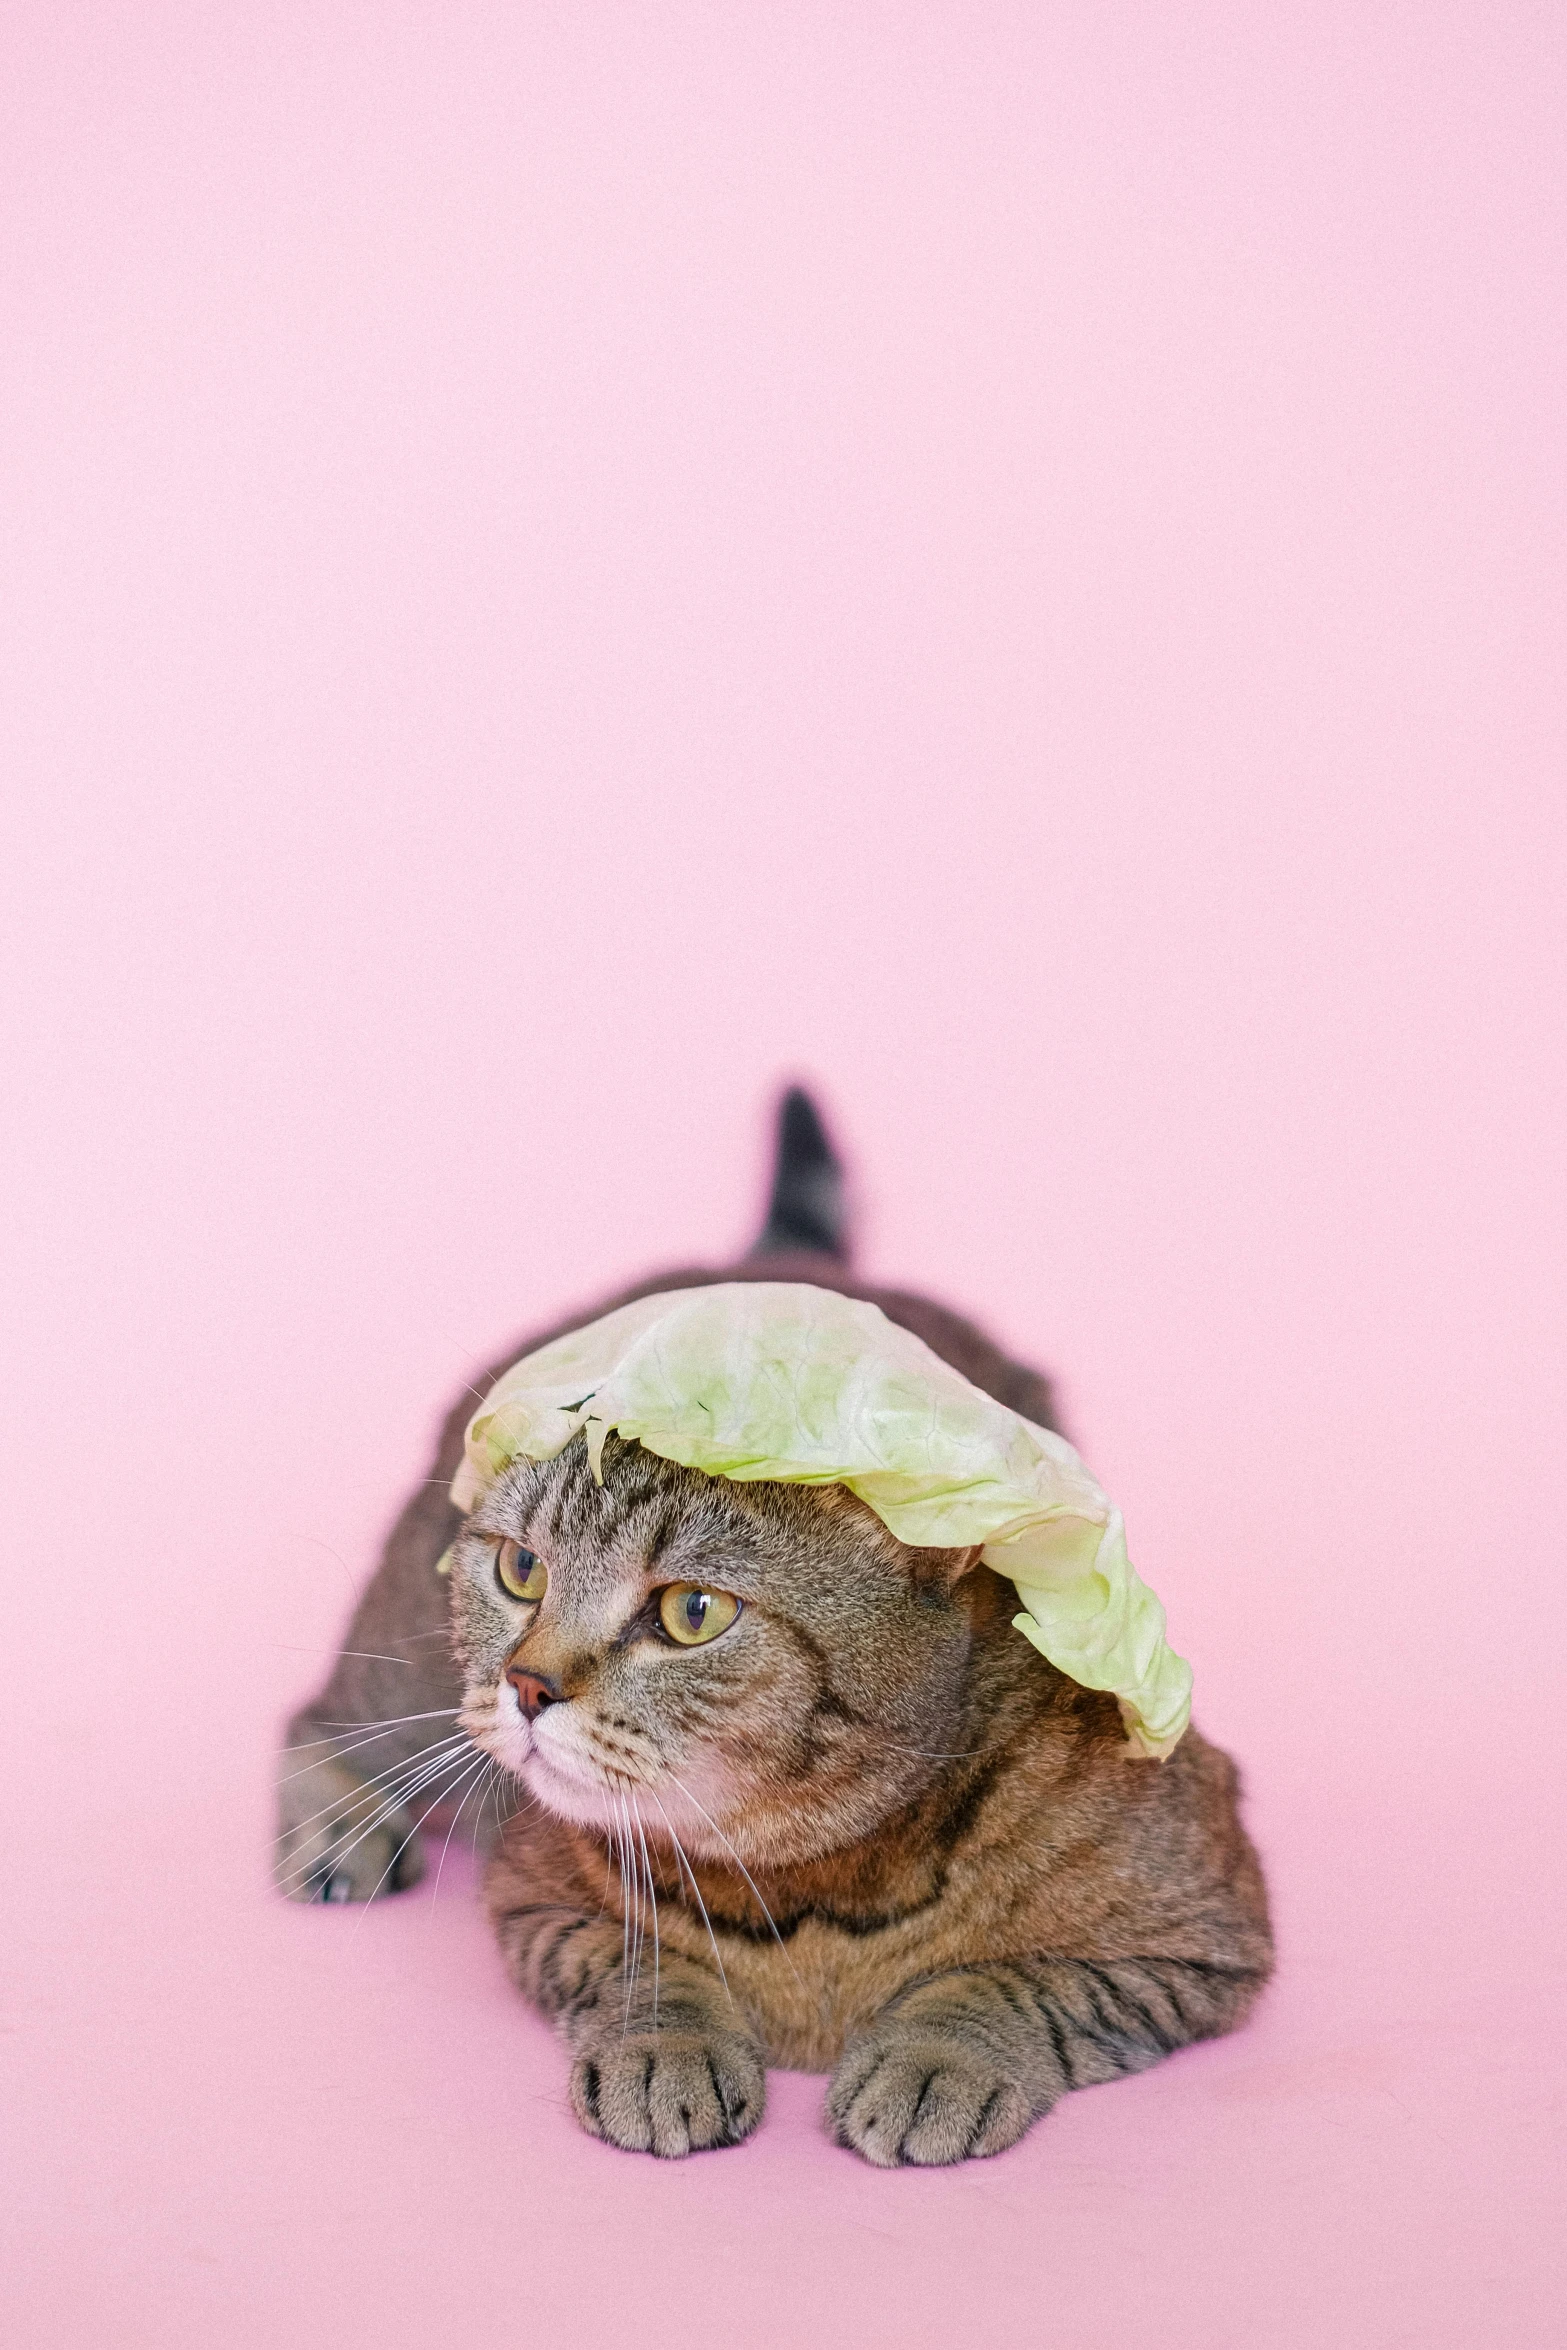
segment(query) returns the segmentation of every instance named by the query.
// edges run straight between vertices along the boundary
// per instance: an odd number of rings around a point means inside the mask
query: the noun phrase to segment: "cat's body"
[[[513,1975],[573,2048],[572,2100],[584,2125],[618,2144],[667,2154],[736,2141],[761,2117],[766,2063],[833,2071],[828,2113],[835,2136],[878,2162],[942,2162],[1000,2150],[1067,2089],[1113,2078],[1240,2021],[1272,1964],[1263,1879],[1238,1818],[1234,1767],[1192,1729],[1165,1763],[1130,1760],[1115,1702],[1066,1680],[1011,1628],[1016,1594],[971,1553],[908,1549],[843,1489],[732,1484],[611,1439],[598,1485],[577,1442],[552,1462],[514,1464],[465,1523],[446,1497],[473,1395],[449,1417],[431,1474],[400,1518],[326,1690],[292,1727],[279,1859],[283,1882],[306,1898],[364,1898],[417,1875],[416,1815],[431,1792],[478,1790],[481,1753],[504,1765],[511,1794],[488,1866],[487,1900]],[[1053,1425],[1048,1386],[943,1308],[854,1284],[832,1253],[831,1163],[794,1110],[764,1253],[722,1274],[679,1272],[634,1293],[734,1278],[805,1280],[873,1299],[983,1389],[1034,1421]],[[702,1647],[678,1647],[659,1626],[659,1595],[709,1585],[739,1602],[732,1628]],[[497,1546],[543,1564],[543,1601],[518,1601],[496,1579]]]

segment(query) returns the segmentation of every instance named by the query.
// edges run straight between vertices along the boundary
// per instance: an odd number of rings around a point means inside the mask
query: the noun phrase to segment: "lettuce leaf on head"
[[[1133,1754],[1163,1758],[1189,1723],[1191,1668],[1166,1645],[1164,1608],[1131,1566],[1119,1513],[1067,1442],[994,1401],[873,1305],[804,1283],[731,1283],[657,1294],[621,1308],[523,1358],[497,1381],[470,1422],[452,1499],[466,1511],[516,1458],[551,1459],[581,1432],[596,1476],[610,1429],[665,1458],[729,1480],[846,1485],[907,1545],[955,1548],[981,1544],[984,1564],[1015,1583],[1024,1607],[1012,1622],[1058,1669],[1084,1686],[1116,1695]]]

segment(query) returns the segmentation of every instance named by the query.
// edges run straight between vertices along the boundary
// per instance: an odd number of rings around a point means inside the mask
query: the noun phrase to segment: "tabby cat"
[[[397,1521],[326,1688],[292,1723],[281,1788],[278,1882],[299,1900],[361,1900],[413,1884],[422,1872],[420,1824],[437,1798],[496,1815],[486,1897],[509,1971],[568,2043],[573,2107],[587,2130],[617,2146],[671,2156],[740,2142],[762,2118],[767,2064],[827,2072],[830,2134],[877,2165],[948,2163],[1008,2148],[1068,2090],[1110,2080],[1241,2021],[1271,1970],[1263,1876],[1238,1816],[1235,1767],[1193,1728],[1164,1763],[1129,1760],[1115,1701],[1065,1679],[1009,1626],[1017,1596],[969,1550],[909,1549],[846,1490],[711,1479],[611,1436],[596,1483],[579,1438],[553,1461],[515,1461],[465,1521],[447,1499],[474,1393],[451,1410],[430,1472]],[[984,1390],[1037,1424],[1056,1425],[1048,1384],[923,1297],[860,1287],[847,1272],[839,1169],[809,1100],[785,1096],[770,1212],[758,1247],[738,1268],[673,1273],[629,1295],[739,1278],[810,1282],[872,1300]]]

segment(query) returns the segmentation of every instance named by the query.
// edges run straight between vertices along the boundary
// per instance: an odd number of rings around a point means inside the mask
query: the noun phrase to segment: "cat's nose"
[[[507,1668],[506,1677],[515,1689],[523,1716],[530,1722],[548,1706],[561,1700],[561,1690],[549,1678],[514,1664]]]

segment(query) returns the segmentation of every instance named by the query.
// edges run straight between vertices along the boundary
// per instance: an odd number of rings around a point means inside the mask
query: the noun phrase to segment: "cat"
[[[554,1460],[513,1462],[465,1522],[448,1497],[475,1391],[447,1417],[430,1473],[397,1520],[326,1688],[292,1723],[282,1777],[277,1880],[296,1899],[358,1900],[411,1885],[423,1871],[419,1822],[437,1796],[496,1810],[485,1897],[510,1975],[567,2042],[572,2106],[585,2129],[616,2146],[670,2156],[740,2143],[763,2117],[767,2065],[829,2072],[828,2132],[878,2166],[943,2164],[1003,2151],[1069,2090],[1112,2080],[1241,2022],[1271,1971],[1272,1949],[1263,1874],[1240,1820],[1235,1766],[1193,1728],[1163,1763],[1129,1760],[1115,1700],[1068,1681],[1010,1627],[1017,1595],[970,1550],[909,1549],[847,1490],[710,1478],[610,1436],[596,1482],[579,1438]],[[769,1213],[758,1245],[738,1267],[669,1273],[561,1325],[570,1330],[634,1296],[735,1278],[804,1281],[872,1300],[986,1392],[1041,1426],[1057,1426],[1049,1382],[1003,1354],[969,1323],[919,1295],[862,1287],[848,1272],[840,1167],[812,1102],[796,1089],[784,1097]]]

